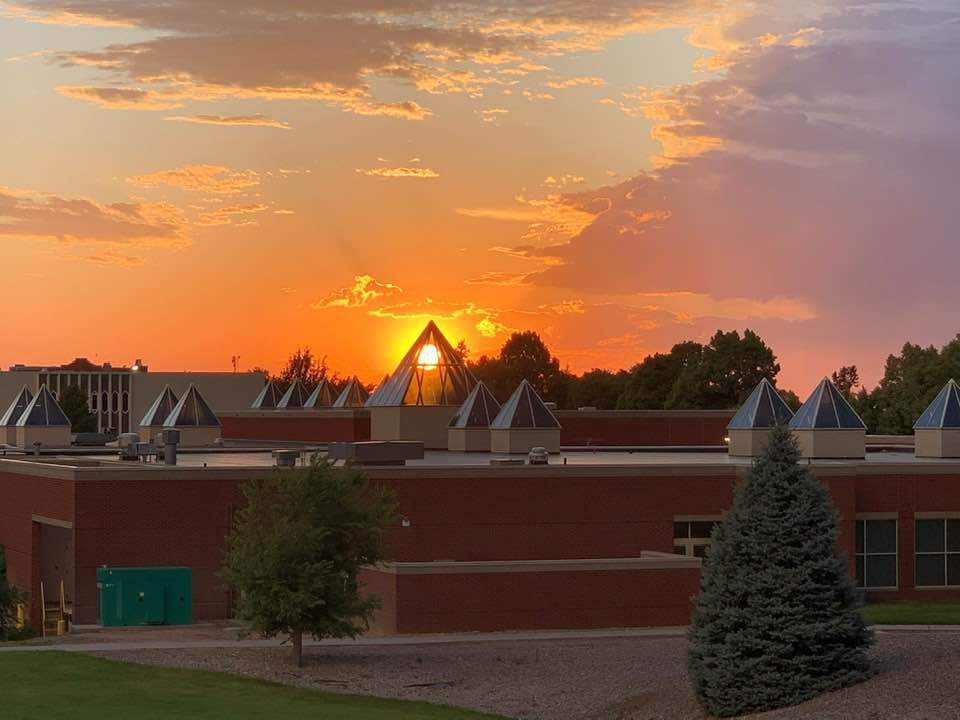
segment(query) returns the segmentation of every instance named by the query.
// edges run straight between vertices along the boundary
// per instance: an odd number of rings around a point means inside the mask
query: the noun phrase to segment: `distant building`
[[[45,385],[56,399],[71,385],[78,385],[87,397],[89,408],[96,418],[98,432],[137,432],[140,422],[153,402],[168,385],[179,398],[191,384],[196,386],[216,413],[244,409],[263,386],[263,376],[257,373],[211,372],[154,372],[138,359],[132,366],[97,365],[86,358],[77,358],[64,365],[30,366],[16,363],[6,371],[0,371],[0,407],[6,408],[25,385],[33,394]]]

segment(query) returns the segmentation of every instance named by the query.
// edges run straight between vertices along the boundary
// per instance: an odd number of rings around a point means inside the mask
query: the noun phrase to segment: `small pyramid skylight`
[[[951,378],[914,424],[914,429],[960,428],[960,386]]]
[[[559,422],[527,380],[523,380],[491,423],[491,429],[521,429],[560,428]]]
[[[784,425],[789,423],[794,414],[777,390],[767,379],[763,379],[736,413],[728,425],[728,429],[768,429],[780,425]]]
[[[168,384],[147,411],[140,423],[141,427],[161,426],[176,406],[179,400]]]
[[[70,426],[70,422],[52,394],[43,384],[35,397],[34,396],[21,415],[16,424],[19,427],[35,427],[44,426],[48,427],[59,426]]]
[[[220,421],[195,386],[191,384],[164,422],[164,427],[202,427],[221,426]]]
[[[283,395],[277,405],[278,408],[302,408],[309,398],[309,394],[303,383],[297,378]]]
[[[795,430],[812,429],[850,429],[865,430],[865,424],[843,395],[828,378],[824,378],[810,396],[793,417],[789,424],[790,428]]]
[[[254,409],[273,409],[277,407],[282,398],[282,394],[273,381],[268,381],[250,407]]]
[[[454,416],[450,423],[450,427],[457,428],[488,428],[496,417],[502,407],[483,382],[477,382],[467,399]]]

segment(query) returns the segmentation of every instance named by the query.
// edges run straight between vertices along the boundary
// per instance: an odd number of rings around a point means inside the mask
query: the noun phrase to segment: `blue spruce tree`
[[[796,704],[831,690],[855,684],[870,676],[867,651],[873,637],[861,614],[862,597],[848,573],[845,560],[837,554],[838,518],[828,493],[807,468],[799,464],[800,455],[796,442],[787,427],[773,429],[768,448],[755,462],[736,493],[732,508],[714,531],[689,634],[690,644],[688,666],[698,700],[710,714],[726,716]]]

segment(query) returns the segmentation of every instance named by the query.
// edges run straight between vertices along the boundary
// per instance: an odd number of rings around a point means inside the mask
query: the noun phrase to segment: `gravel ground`
[[[303,670],[290,666],[289,649],[162,650],[102,653],[105,657],[131,662],[224,671],[303,687],[445,703],[531,720],[655,720],[671,718],[703,718],[691,692],[685,670],[686,641],[681,638],[632,638],[471,643],[417,646],[316,647],[305,650],[308,663]],[[960,719],[960,632],[880,632],[873,653],[878,676],[871,681],[791,708],[753,716],[767,720],[814,718],[818,720],[849,720],[891,718],[902,720]]]

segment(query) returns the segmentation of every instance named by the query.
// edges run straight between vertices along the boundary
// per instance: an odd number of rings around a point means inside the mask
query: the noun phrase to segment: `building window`
[[[858,587],[872,589],[897,587],[897,519],[857,519],[856,524],[856,578]]]
[[[98,405],[99,393],[92,393],[90,396],[89,406],[90,404],[90,410],[95,413],[98,411]]]
[[[713,519],[697,519],[693,520],[681,519],[675,519],[673,526],[673,546],[675,554],[694,556],[702,558],[706,556],[707,550],[710,545],[712,529],[720,518]]]
[[[918,519],[915,526],[916,550],[916,585],[921,587],[940,586],[960,586],[960,519]]]
[[[129,413],[129,393],[125,391],[122,394],[122,411],[124,414]]]

